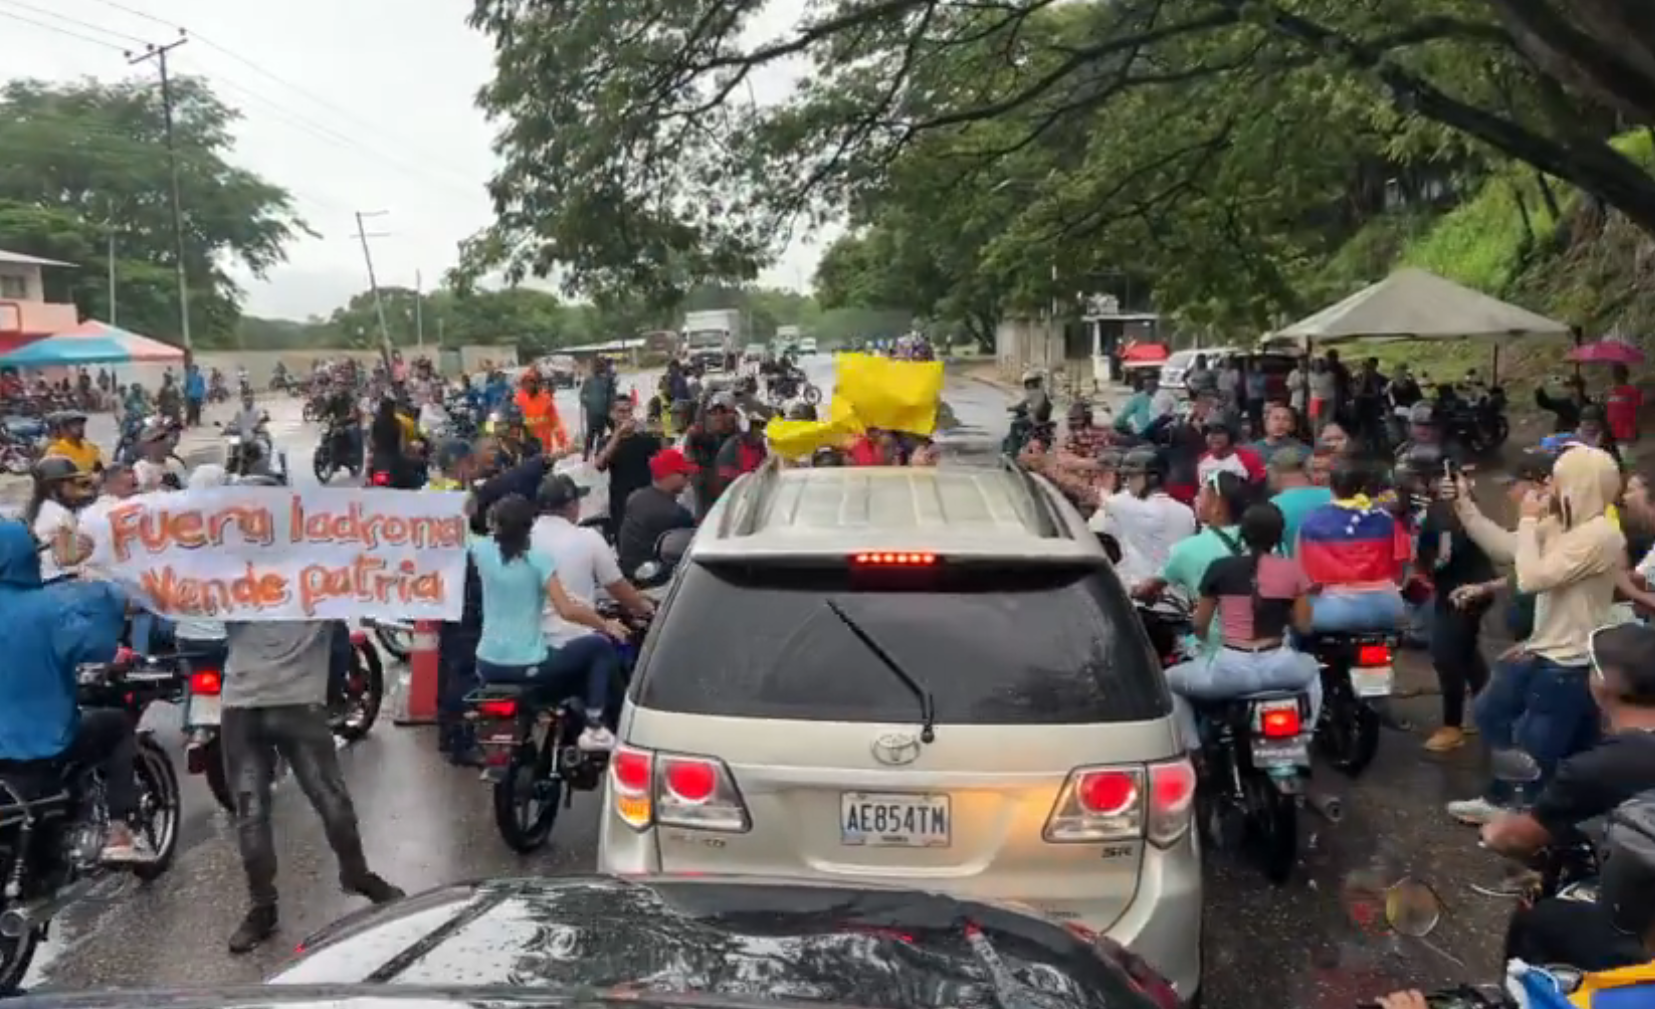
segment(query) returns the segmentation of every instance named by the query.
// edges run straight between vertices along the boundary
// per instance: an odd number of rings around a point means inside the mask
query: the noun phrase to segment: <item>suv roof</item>
[[[838,557],[861,551],[918,551],[944,554],[954,559],[991,559],[1013,557],[1025,563],[1106,562],[1102,549],[1077,512],[1044,478],[1026,473],[1006,459],[996,466],[780,468],[773,462],[733,483],[707,516],[689,554],[696,560],[802,560]]]

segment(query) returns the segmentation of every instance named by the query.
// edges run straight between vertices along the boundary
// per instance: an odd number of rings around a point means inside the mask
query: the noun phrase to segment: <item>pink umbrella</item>
[[[1629,365],[1643,364],[1645,356],[1639,347],[1625,340],[1612,337],[1606,337],[1597,341],[1574,348],[1568,355],[1568,360],[1575,363],[1619,364]]]

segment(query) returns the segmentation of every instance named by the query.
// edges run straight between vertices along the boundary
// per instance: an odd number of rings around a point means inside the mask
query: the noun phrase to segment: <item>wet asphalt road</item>
[[[1386,732],[1377,761],[1357,783],[1320,770],[1315,786],[1343,797],[1346,818],[1334,827],[1307,813],[1301,824],[1301,866],[1289,884],[1273,888],[1251,867],[1224,853],[1208,856],[1205,1004],[1220,1009],[1315,1009],[1351,1006],[1403,984],[1434,985],[1493,977],[1507,903],[1475,894],[1469,884],[1497,879],[1501,866],[1475,849],[1475,833],[1448,821],[1441,804],[1474,792],[1478,777],[1472,748],[1444,758],[1427,757],[1418,745],[1436,717],[1437,698],[1427,693],[1396,702],[1397,713],[1421,728]],[[207,985],[256,982],[292,955],[303,935],[362,905],[336,887],[336,867],[315,816],[292,786],[279,789],[276,808],[283,929],[279,938],[248,957],[230,958],[223,943],[243,913],[243,883],[230,826],[201,785],[185,778],[186,815],[179,858],[169,874],[149,887],[122,881],[65,915],[35,969],[35,982],[45,989]],[[370,855],[377,871],[411,892],[460,879],[509,874],[540,875],[591,870],[596,840],[596,795],[581,795],[561,816],[548,849],[524,858],[509,852],[494,832],[488,791],[474,772],[450,767],[436,757],[432,729],[395,727],[384,721],[365,740],[341,753]],[[1371,920],[1375,901],[1352,887],[1390,884],[1407,874],[1433,885],[1447,905],[1441,924],[1428,940],[1398,938]],[[944,394],[963,425],[942,438],[957,456],[991,451],[1004,429],[1006,394],[989,385],[955,377]],[[1430,669],[1417,654],[1401,661],[1400,690],[1434,691]],[[181,765],[175,718],[156,708],[151,717]],[[308,472],[308,445],[287,442],[295,473]]]

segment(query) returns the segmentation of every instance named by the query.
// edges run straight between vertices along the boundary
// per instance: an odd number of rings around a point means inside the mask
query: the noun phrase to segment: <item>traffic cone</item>
[[[437,720],[438,709],[439,649],[439,624],[434,621],[416,621],[408,663],[409,673],[399,707],[392,721],[399,726],[434,724]]]

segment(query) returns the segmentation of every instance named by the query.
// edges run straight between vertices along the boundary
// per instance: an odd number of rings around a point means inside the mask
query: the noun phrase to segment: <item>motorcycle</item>
[[[1506,395],[1502,386],[1495,386],[1484,396],[1474,401],[1456,400],[1446,407],[1443,426],[1445,441],[1462,446],[1470,456],[1487,456],[1497,452],[1510,437],[1510,425],[1505,413]]]
[[[1202,736],[1200,758],[1196,763],[1196,804],[1198,821],[1209,844],[1242,852],[1256,860],[1271,883],[1285,883],[1297,859],[1298,809],[1307,801],[1331,822],[1338,822],[1343,812],[1337,799],[1309,794],[1310,765],[1306,727],[1310,705],[1308,694],[1291,691],[1269,691],[1216,701],[1192,700]],[[1138,604],[1138,617],[1163,668],[1188,658],[1192,627],[1188,605],[1178,597],[1165,596],[1155,605]]]
[[[235,799],[227,778],[221,740],[223,674],[220,668],[203,665],[198,667],[186,656],[181,658],[187,678],[184,717],[186,769],[191,776],[204,776],[215,801],[227,812],[235,812]],[[375,723],[385,697],[384,668],[377,652],[364,631],[351,631],[350,636],[350,664],[341,684],[330,688],[330,726],[335,737],[349,744],[366,737]],[[276,778],[279,782],[286,772],[285,764],[278,759]]]
[[[643,562],[634,572],[632,579],[636,587],[643,591],[660,588],[668,584],[689,547],[694,535],[694,529],[676,529],[662,534],[657,540],[654,550],[654,559]]]
[[[794,372],[772,376],[767,382],[766,391],[773,405],[779,406],[796,398],[812,406],[819,404],[821,400],[821,390],[810,382],[800,370]]]
[[[371,632],[381,648],[399,662],[407,662],[413,648],[414,625],[404,621],[382,620],[371,618],[365,618],[360,622]]]
[[[1056,440],[1056,424],[1050,421],[1040,422],[1033,420],[1026,404],[1021,403],[1007,409],[1013,415],[1008,432],[1002,442],[1001,450],[1003,454],[1015,459],[1031,440],[1038,440],[1049,446]]]
[[[229,477],[270,476],[286,486],[289,482],[286,456],[269,442],[262,420],[258,429],[250,435],[237,427],[225,427],[217,421],[214,425],[222,430],[226,453],[224,467]]]
[[[102,773],[91,765],[46,763],[0,767],[0,939],[0,995],[16,993],[55,917],[117,871],[99,864],[108,819]],[[151,846],[155,858],[126,870],[146,882],[164,875],[176,856],[180,822],[179,783],[170,759],[149,729],[137,728],[148,706],[156,700],[176,701],[183,683],[176,669],[137,658],[123,650],[112,664],[82,666],[77,672],[77,689],[82,706],[121,709],[136,728],[138,803],[133,825]]]
[[[348,471],[353,480],[360,476],[362,467],[361,453],[354,442],[355,433],[347,426],[330,423],[323,433],[313,454],[313,471],[319,483],[328,484],[337,471],[342,468]],[[346,449],[355,453],[355,458],[340,458],[341,453],[336,449]]]
[[[1323,689],[1323,703],[1315,733],[1316,750],[1334,767],[1351,778],[1361,774],[1376,756],[1380,728],[1385,716],[1381,707],[1392,694],[1394,683],[1393,655],[1399,640],[1393,632],[1349,634],[1327,633],[1315,636],[1305,647],[1318,661]]]
[[[12,419],[8,418],[6,427],[0,429],[0,471],[15,475],[27,475],[40,456],[40,451],[38,442],[22,435],[10,426]]]

